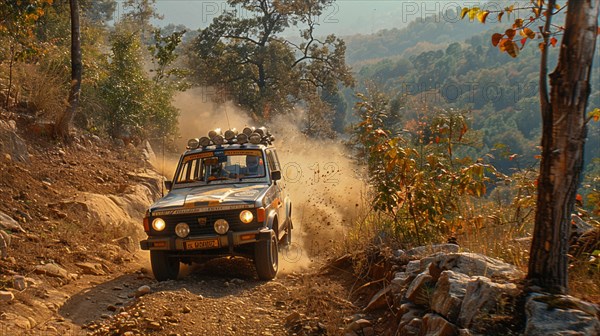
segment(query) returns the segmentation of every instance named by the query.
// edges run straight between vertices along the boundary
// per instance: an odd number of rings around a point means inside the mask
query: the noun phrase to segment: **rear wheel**
[[[151,250],[150,254],[152,270],[155,277],[158,281],[172,280],[176,280],[179,272],[180,266],[180,262],[178,258],[169,256],[168,251]]]
[[[274,278],[278,271],[278,246],[277,237],[275,234],[271,234],[269,240],[262,240],[257,242],[255,248],[255,265],[259,279],[264,280],[270,280]]]

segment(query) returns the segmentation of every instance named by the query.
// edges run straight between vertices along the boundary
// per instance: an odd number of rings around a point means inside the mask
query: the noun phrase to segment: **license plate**
[[[218,248],[219,246],[219,241],[216,239],[213,239],[209,240],[201,240],[187,241],[185,242],[185,246],[186,250],[197,249],[201,249]]]

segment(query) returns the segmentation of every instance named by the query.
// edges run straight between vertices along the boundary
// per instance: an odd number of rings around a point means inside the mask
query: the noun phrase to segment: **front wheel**
[[[278,244],[276,234],[271,234],[269,239],[258,241],[255,247],[255,265],[259,279],[264,280],[272,280],[276,275],[278,271]]]
[[[178,258],[174,257],[170,257],[167,251],[151,250],[150,254],[152,270],[156,280],[160,281],[171,280],[176,280],[179,272],[180,266],[180,262]]]

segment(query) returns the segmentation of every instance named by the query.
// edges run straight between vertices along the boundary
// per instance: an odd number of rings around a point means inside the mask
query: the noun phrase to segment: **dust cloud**
[[[301,131],[303,111],[299,109],[287,116],[276,118],[267,126],[275,138],[274,144],[277,149],[282,168],[283,181],[292,201],[293,237],[293,245],[282,251],[280,258],[280,270],[284,273],[299,271],[309,267],[315,261],[325,259],[343,247],[345,234],[353,222],[361,213],[367,188],[365,182],[358,177],[363,175],[362,168],[356,165],[348,154],[340,140],[317,140],[306,137]],[[225,129],[234,127],[240,130],[247,126],[260,126],[249,117],[247,113],[231,102],[219,103],[213,102],[214,92],[209,89],[194,89],[176,95],[175,106],[180,109],[179,127],[181,136],[177,142],[178,151],[183,152],[188,139],[204,136],[212,129],[217,128]],[[167,177],[173,176],[177,161],[168,159],[164,171]]]

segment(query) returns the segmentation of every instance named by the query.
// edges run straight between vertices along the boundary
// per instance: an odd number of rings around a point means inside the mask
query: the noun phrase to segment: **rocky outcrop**
[[[497,259],[474,253],[458,252],[452,244],[442,244],[433,247],[394,252],[387,260],[395,265],[386,265],[381,268],[393,270],[391,274],[386,274],[383,282],[388,284],[368,301],[366,313],[382,308],[394,313],[387,325],[396,335],[435,336],[506,334],[523,333],[524,315],[517,310],[517,302],[524,302],[524,293],[517,283],[524,278],[524,273],[514,266]],[[525,335],[600,335],[599,309],[594,305],[569,297],[551,297],[538,294],[531,295],[527,301],[527,317]]]
[[[532,294],[527,299],[526,306],[527,322],[524,336],[531,336],[586,335],[600,335],[600,322],[597,317],[600,315],[600,309],[596,306],[573,297],[564,295],[554,295]]]

